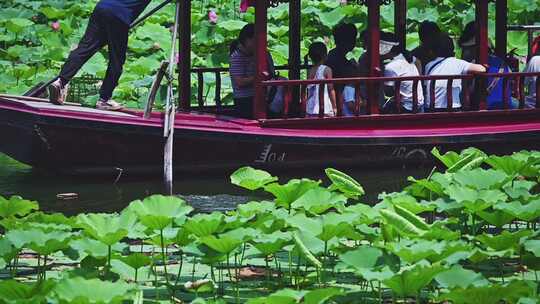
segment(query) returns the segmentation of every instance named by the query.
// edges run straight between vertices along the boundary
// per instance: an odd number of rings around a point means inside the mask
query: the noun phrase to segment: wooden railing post
[[[395,0],[394,11],[394,31],[397,37],[399,42],[404,48],[406,47],[407,19],[407,0]]]
[[[499,58],[505,58],[507,54],[507,21],[508,17],[507,8],[507,0],[497,0],[496,3],[496,53]]]
[[[478,47],[477,62],[479,64],[486,65],[487,67],[488,61],[489,52],[488,29],[488,8],[489,2],[485,0],[475,0],[476,6],[476,39]],[[478,80],[479,100],[479,110],[487,110],[486,92],[485,92],[487,78],[483,77],[479,77]]]
[[[301,27],[302,29],[301,20],[301,0],[290,0],[289,5],[289,59],[288,63],[289,67],[289,79],[296,80],[300,79],[301,73]],[[294,86],[292,92],[292,99],[293,103],[291,105],[293,113],[299,113],[299,108],[300,92],[299,87]]]
[[[179,75],[179,89],[180,109],[186,111],[190,110],[191,100],[191,0],[178,0],[180,3],[180,42],[179,50],[180,58],[178,63]]]
[[[255,94],[253,110],[253,117],[256,119],[266,119],[266,114],[267,104],[266,87],[262,85],[262,82],[266,80],[267,76],[265,75],[268,70],[267,30],[267,16],[268,0],[257,0],[255,10],[255,27],[256,49],[256,59],[257,63],[256,65]]]
[[[369,77],[380,77],[380,56],[379,52],[380,36],[380,1],[376,0],[368,0],[368,20],[369,42],[368,50],[369,66]],[[367,83],[368,93],[368,114],[379,114],[379,88],[380,84],[376,82],[371,81]]]

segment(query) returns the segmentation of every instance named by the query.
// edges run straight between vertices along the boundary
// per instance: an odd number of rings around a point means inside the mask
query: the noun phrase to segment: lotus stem
[[[268,288],[271,289],[269,288],[270,284],[270,269],[268,260],[269,256],[267,256],[265,257],[266,271],[266,283]]]
[[[288,253],[288,258],[289,274],[290,284],[293,285],[293,281],[292,266],[292,253],[290,250]]]
[[[240,292],[239,291],[239,283],[240,279],[239,270],[238,259],[238,255],[236,252],[234,257],[235,261],[235,283],[236,295],[235,293],[236,298],[236,300],[235,298],[237,304],[239,303]]]
[[[163,229],[161,229],[160,232],[160,241],[162,257],[162,261],[164,269],[164,273],[167,285],[169,288],[170,284],[168,276],[166,259],[165,248],[164,244]]]
[[[192,270],[191,281],[194,281],[195,279],[195,268],[196,262],[196,258],[194,255],[192,262],[193,263]]]
[[[175,282],[174,287],[174,292],[176,293],[178,285],[182,270],[183,266],[183,253],[181,249],[180,251],[180,260],[179,267]]]

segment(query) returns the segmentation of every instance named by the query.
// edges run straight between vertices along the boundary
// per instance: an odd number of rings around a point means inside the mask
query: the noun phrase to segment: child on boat
[[[532,48],[532,54],[527,64],[525,71],[526,73],[532,72],[536,73],[540,72],[540,36],[534,40]],[[536,83],[537,77],[525,77],[525,85],[528,89],[528,95],[526,98],[526,106],[530,108],[536,107],[536,96],[538,93],[536,90]]]
[[[485,73],[487,68],[482,65],[472,63],[456,58],[454,50],[454,42],[448,34],[444,33],[439,37],[439,42],[434,46],[434,50],[437,57],[426,65],[425,70],[425,75],[462,75],[476,73]],[[426,82],[427,93],[425,101],[426,110],[430,109],[431,103],[431,98],[434,94],[434,106],[435,110],[442,110],[447,108],[447,86],[448,80],[437,80],[435,86],[434,92],[431,91],[431,79]],[[452,81],[452,108],[457,110],[461,108],[461,103],[460,98],[462,87],[462,81],[458,79]]]
[[[327,57],[327,49],[324,43],[320,42],[315,42],[310,46],[308,55],[312,62],[313,66],[308,73],[308,80],[316,80],[331,79],[333,78],[332,69],[326,65],[324,63]],[[318,116],[320,112],[319,106],[320,104],[319,96],[320,96],[319,92],[321,85],[317,84],[311,84],[307,86],[307,98],[305,107],[307,116],[310,117]],[[328,117],[332,117],[336,115],[336,96],[333,84],[329,83],[324,86],[324,115]]]
[[[384,71],[384,77],[413,77],[420,76],[416,58],[399,43],[397,37],[391,33],[382,33],[381,38],[380,55],[383,60],[391,59],[385,66]],[[401,97],[400,108],[400,112],[413,112],[413,81],[401,81],[399,90]],[[388,106],[382,110],[388,112],[394,112],[397,108],[395,102],[395,81],[388,81],[384,83],[386,96],[393,96],[386,104]],[[420,80],[417,84],[417,98],[418,112],[423,112],[424,99],[422,86]]]

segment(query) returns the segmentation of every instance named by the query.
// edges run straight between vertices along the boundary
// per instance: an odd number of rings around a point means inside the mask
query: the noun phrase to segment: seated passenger
[[[255,92],[256,59],[255,58],[255,29],[253,24],[247,24],[241,29],[238,39],[231,44],[230,51],[230,73],[233,90],[233,94],[236,111],[236,116],[247,119],[251,119],[253,115],[253,107]],[[268,52],[268,78],[272,77],[275,71],[273,61]]]
[[[313,65],[311,69],[308,72],[308,80],[318,80],[331,79],[333,78],[332,69],[324,64],[327,57],[327,49],[324,43],[320,42],[315,42],[310,46],[308,55]],[[316,84],[311,84],[307,86],[306,115],[309,117],[314,117],[318,116],[320,112],[319,105],[319,93],[320,85]],[[336,97],[334,89],[334,85],[330,83],[324,86],[324,114],[328,117],[332,117],[336,115]]]
[[[467,24],[459,40],[459,44],[462,49],[462,59],[471,62],[475,62],[478,50],[478,46],[476,42],[476,36],[475,23],[474,21]],[[504,91],[502,78],[498,77],[489,77],[486,84],[487,94],[487,106],[489,110],[498,109],[504,109],[504,104],[503,91]],[[487,72],[493,74],[508,73],[512,72],[504,60],[495,55],[492,47],[489,48],[488,67]],[[517,108],[520,104],[511,97],[511,83],[507,82],[507,95],[506,97],[509,102],[509,108]]]
[[[419,29],[418,36],[419,34],[420,45],[412,51],[412,55],[419,60],[422,68],[423,69],[418,72],[423,73],[426,65],[437,57],[433,52],[433,45],[436,41],[437,37],[439,37],[441,33],[440,29],[436,23],[429,21],[425,21],[420,24]]]
[[[481,65],[472,63],[459,59],[455,58],[454,47],[454,43],[448,34],[444,33],[440,35],[438,43],[434,47],[434,51],[437,57],[426,65],[425,74],[430,76],[439,75],[462,75],[472,73],[482,73],[486,72],[486,68]],[[431,96],[434,95],[435,104],[434,109],[447,109],[447,86],[448,80],[437,80],[435,86],[435,91],[431,93],[431,82],[429,79],[426,84],[427,92],[425,99],[425,104],[426,110],[430,108],[431,104]],[[452,105],[454,109],[461,109],[461,104],[460,97],[462,88],[460,79],[452,81]]]
[[[540,36],[535,39],[533,44],[531,57],[528,62],[526,68],[524,72],[533,73],[540,73]],[[536,107],[536,96],[538,93],[536,90],[536,83],[537,77],[525,77],[525,85],[528,89],[528,94],[526,98],[526,105],[528,108],[532,108]]]
[[[389,58],[391,59],[384,67],[384,77],[411,77],[420,76],[416,62],[416,58],[399,43],[397,38],[394,34],[388,33],[382,33],[380,51],[382,60]],[[401,101],[400,104],[400,112],[413,112],[413,81],[401,81],[400,86]],[[418,108],[418,112],[423,112],[424,98],[422,85],[420,81],[417,84]],[[387,96],[393,96],[395,93],[395,81],[389,81],[385,83],[385,92]],[[390,106],[390,109],[382,109],[388,112],[395,112],[395,98],[393,98],[386,104]]]
[[[336,47],[330,51],[326,60],[326,65],[332,70],[333,78],[345,78],[356,77],[358,76],[357,65],[355,61],[347,59],[347,54],[351,52],[356,46],[356,41],[358,33],[355,25],[353,24],[344,23],[335,27],[333,31],[333,35]],[[355,107],[353,106],[346,106],[352,101],[350,97],[355,95],[354,91],[354,87],[350,86],[346,90],[344,85],[335,84],[335,90],[341,92],[344,100],[343,111],[344,115],[352,114],[348,112]]]

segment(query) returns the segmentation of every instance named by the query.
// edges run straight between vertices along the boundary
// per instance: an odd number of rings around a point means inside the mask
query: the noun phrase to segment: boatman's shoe
[[[63,105],[68,95],[69,88],[69,84],[62,86],[61,80],[57,79],[56,81],[51,84],[48,88],[49,92],[49,99],[51,103],[58,105]]]
[[[124,109],[124,107],[120,104],[115,101],[111,100],[105,101],[100,99],[97,103],[96,105],[96,109],[110,111],[118,111]]]

